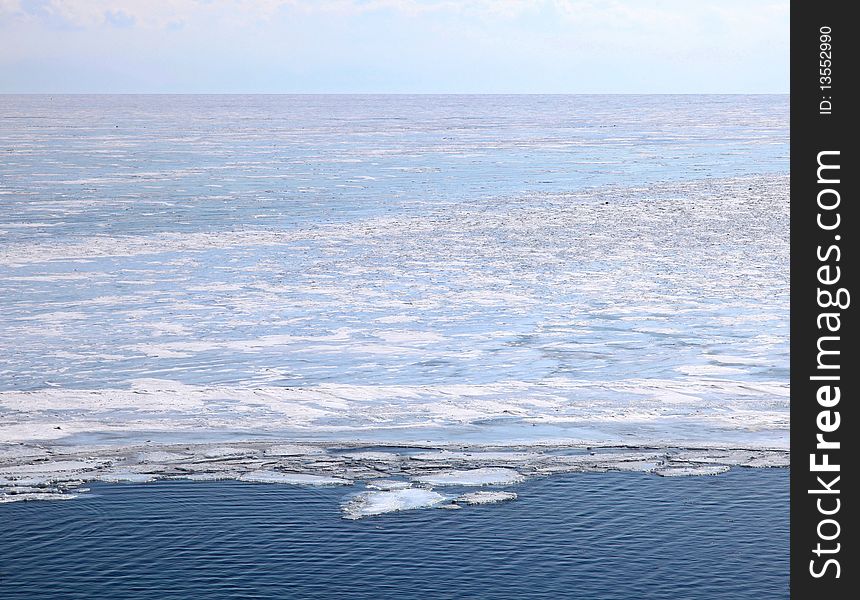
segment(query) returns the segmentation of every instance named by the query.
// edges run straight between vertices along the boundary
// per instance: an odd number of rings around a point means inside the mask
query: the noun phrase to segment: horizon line
[[[790,96],[790,91],[774,92],[112,92],[98,91],[76,92],[37,92],[15,91],[0,91],[0,96],[26,95],[31,96],[82,96],[86,95],[139,96],[249,96],[253,95],[268,96],[587,96],[725,96],[740,95],[749,96],[772,96],[779,95]]]

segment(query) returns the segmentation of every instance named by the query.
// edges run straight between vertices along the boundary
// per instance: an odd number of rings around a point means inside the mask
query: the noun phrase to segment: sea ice
[[[620,461],[618,462],[612,463],[611,468],[621,471],[628,471],[651,472],[658,467],[662,463],[651,461]]]
[[[410,459],[414,460],[431,461],[452,461],[454,460],[462,462],[487,461],[514,462],[521,462],[534,460],[537,455],[532,452],[496,451],[464,452],[458,452],[442,450],[440,451],[431,451],[423,452],[411,455]]]
[[[178,479],[183,479],[193,481],[214,481],[239,479],[239,474],[235,472],[221,471],[219,472],[205,472],[185,474],[175,477]]]
[[[410,488],[412,484],[406,481],[386,480],[374,480],[367,483],[367,488],[386,491]]]
[[[206,450],[202,455],[203,457],[211,459],[230,458],[242,458],[256,455],[256,452],[247,450],[241,448],[227,447],[214,447]]]
[[[44,500],[70,500],[76,498],[78,494],[42,492],[28,492],[30,493],[10,494],[0,493],[0,503],[7,503],[23,501]]]
[[[669,466],[656,469],[654,473],[663,477],[686,476],[718,475],[729,471],[731,467],[724,465],[691,465],[687,466]]]
[[[152,474],[120,470],[111,471],[99,472],[93,479],[99,481],[113,483],[148,483],[156,480],[156,476]]]
[[[343,456],[350,459],[356,460],[379,461],[387,462],[398,461],[402,458],[399,454],[389,452],[373,451],[365,451],[361,452],[345,453]]]
[[[481,468],[477,469],[445,471],[433,474],[414,477],[416,481],[432,485],[451,485],[474,486],[509,484],[518,482],[523,480],[523,476],[515,470],[506,468]]]
[[[189,459],[190,455],[164,451],[153,451],[149,452],[142,452],[138,454],[138,460],[143,463],[165,463],[176,462]]]
[[[454,501],[472,505],[487,504],[514,500],[518,497],[516,493],[504,491],[479,491],[464,494],[454,499]]]
[[[325,450],[315,446],[296,444],[279,444],[266,448],[264,454],[267,456],[302,456],[314,454],[324,454]]]
[[[500,446],[422,446],[417,454],[413,447],[379,445],[373,452],[356,443],[339,443],[329,452],[323,444],[256,442],[182,444],[112,445],[73,445],[53,448],[49,460],[33,460],[26,448],[17,447],[12,456],[0,456],[0,494],[19,495],[30,493],[57,495],[81,491],[79,486],[87,481],[142,482],[160,478],[202,480],[240,479],[250,481],[307,485],[347,485],[357,481],[366,482],[367,489],[386,492],[406,491],[416,484],[431,486],[473,486],[510,484],[529,477],[559,473],[598,472],[613,470],[649,472],[664,476],[703,475],[718,474],[735,465],[745,467],[787,466],[790,459],[789,452],[778,450],[710,448],[684,449],[607,448],[572,449],[567,446],[512,446],[505,450]],[[38,446],[33,446],[35,457],[41,457]]]
[[[342,508],[344,518],[355,519],[392,512],[430,507],[446,500],[445,496],[431,490],[416,488],[363,492],[347,501]]]
[[[346,479],[334,477],[301,473],[291,473],[275,471],[259,470],[243,474],[238,479],[242,481],[264,483],[277,483],[301,485],[349,485],[353,482]]]

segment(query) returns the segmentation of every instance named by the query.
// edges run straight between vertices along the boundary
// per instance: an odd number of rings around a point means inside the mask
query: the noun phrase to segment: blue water
[[[143,485],[97,485],[91,493],[69,502],[13,504],[0,508],[3,551],[0,555],[0,596],[4,598],[195,599],[233,598],[406,599],[484,599],[527,598],[598,600],[667,599],[762,600],[788,597],[788,471],[783,469],[735,469],[721,476],[668,479],[633,473],[574,474],[524,482],[515,488],[520,496],[515,502],[450,511],[434,509],[396,513],[355,521],[341,520],[337,509],[345,494],[343,488],[309,488],[233,482],[194,483],[175,481]]]

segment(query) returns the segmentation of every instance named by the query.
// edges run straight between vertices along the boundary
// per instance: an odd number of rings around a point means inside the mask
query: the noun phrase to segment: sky
[[[0,93],[668,93],[789,93],[789,0],[133,0],[0,0]]]

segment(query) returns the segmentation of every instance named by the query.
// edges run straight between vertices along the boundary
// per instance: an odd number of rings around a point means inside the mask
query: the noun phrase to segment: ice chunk
[[[730,466],[720,465],[689,465],[687,466],[668,466],[657,469],[653,472],[664,477],[684,476],[718,475],[730,470]]]
[[[121,470],[108,470],[97,474],[96,476],[91,478],[92,479],[108,483],[145,483],[155,481],[156,476],[152,474]]]
[[[39,462],[3,467],[4,475],[9,474],[17,475],[30,474],[55,474],[75,472],[87,472],[102,468],[109,464],[109,460],[57,460],[59,461]]]
[[[480,462],[484,461],[488,462],[492,461],[503,462],[519,462],[535,460],[540,458],[539,453],[529,452],[499,451],[456,452],[445,450],[439,451],[430,451],[417,453],[410,456],[411,460],[432,461],[441,461]]]
[[[29,492],[31,493],[11,494],[0,493],[0,503],[7,503],[23,501],[46,500],[68,500],[76,498],[78,494],[42,492]]]
[[[460,502],[473,505],[494,503],[514,500],[518,497],[516,493],[504,491],[478,491],[464,494],[456,498],[454,502]]]
[[[616,463],[611,463],[609,466],[613,469],[622,471],[652,472],[662,464],[661,462],[651,461],[621,461]]]
[[[406,481],[386,480],[374,480],[367,483],[367,487],[371,489],[382,490],[396,490],[410,488],[412,484]]]
[[[255,451],[246,449],[230,447],[212,447],[205,450],[202,454],[203,457],[211,459],[230,458],[244,458],[257,455]]]
[[[755,457],[742,464],[741,466],[752,467],[790,467],[790,455],[787,453],[772,453],[758,456]]]
[[[401,456],[398,454],[390,452],[370,451],[365,451],[363,452],[358,452],[346,453],[342,456],[353,460],[368,461],[376,461],[389,462],[401,460]]]
[[[431,507],[445,500],[445,496],[431,490],[419,488],[408,488],[406,489],[362,492],[345,503],[342,508],[344,518],[355,519],[391,512]]]
[[[183,479],[193,481],[210,481],[231,480],[239,478],[239,473],[228,471],[219,471],[217,472],[204,472],[192,473],[175,476],[176,479]]]
[[[0,448],[0,460],[13,459],[20,459],[25,458],[31,460],[47,459],[52,454],[43,448],[23,445],[2,445]]]
[[[325,450],[315,446],[296,444],[280,444],[266,448],[265,453],[266,456],[301,456],[317,454],[324,454]]]
[[[413,478],[418,482],[434,485],[450,485],[477,486],[516,483],[524,479],[520,473],[512,469],[504,468],[481,468],[477,469],[445,471]]]
[[[142,452],[137,455],[137,459],[141,462],[148,463],[165,463],[176,462],[189,459],[190,455],[164,451],[152,451],[150,452]]]
[[[258,470],[241,475],[238,479],[242,481],[264,483],[279,483],[301,485],[351,485],[352,481],[341,478],[320,475],[262,470]]]

